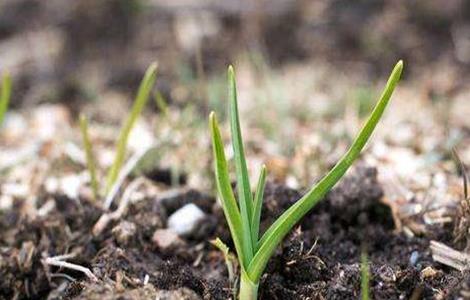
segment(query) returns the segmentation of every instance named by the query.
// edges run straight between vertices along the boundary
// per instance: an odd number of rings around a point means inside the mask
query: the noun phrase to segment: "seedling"
[[[129,135],[137,120],[148,100],[152,89],[156,80],[157,64],[153,63],[148,67],[139,87],[137,94],[129,115],[122,127],[116,146],[116,152],[114,161],[107,175],[104,195],[108,194],[115,183],[124,162]],[[80,124],[86,155],[88,169],[90,173],[92,187],[95,197],[98,197],[98,187],[96,172],[95,161],[93,157],[92,145],[89,138],[88,131],[88,127],[86,119],[82,116],[80,119]]]
[[[99,197],[99,187],[97,179],[96,171],[96,167],[95,160],[93,155],[92,146],[89,136],[88,129],[88,124],[87,120],[84,115],[81,115],[79,120],[80,124],[80,128],[84,145],[86,158],[86,163],[90,174],[90,178],[93,195],[95,202]]]
[[[238,205],[232,189],[228,171],[228,167],[218,123],[214,111],[210,115],[210,126],[212,137],[216,183],[226,220],[228,224],[238,257],[241,276],[240,281],[239,296],[240,300],[248,300],[257,299],[259,281],[268,261],[281,241],[306,213],[310,211],[341,178],[359,155],[371,135],[382,115],[401,75],[403,67],[403,62],[399,61],[394,68],[379,100],[364,126],[361,130],[348,151],[330,171],[307,193],[287,210],[259,237],[259,227],[263,194],[266,178],[266,169],[263,165],[259,178],[256,191],[253,198],[250,185],[244,151],[239,119],[235,78],[232,66],[228,67],[228,95],[230,103],[230,109],[231,131],[237,181]]]
[[[364,250],[361,254],[361,299],[364,300],[369,300],[370,290],[369,283],[370,279],[370,275],[369,264],[367,254]]]
[[[0,96],[0,124],[2,124],[9,104],[11,93],[11,78],[9,74],[7,73],[6,72],[3,76],[1,89]]]
[[[105,192],[106,194],[109,192],[117,178],[124,161],[127,143],[129,135],[139,116],[148,100],[151,91],[155,83],[156,78],[157,64],[155,62],[149,66],[139,87],[137,95],[130,113],[121,130],[116,147],[116,154],[114,162],[109,171],[107,176],[107,180]]]
[[[166,118],[168,118],[169,112],[169,110],[167,102],[164,98],[160,91],[157,91],[154,95],[155,105],[156,103],[157,108],[161,111],[162,115]]]
[[[232,291],[234,291],[234,295],[232,296],[236,297],[235,287],[234,289],[236,279],[235,276],[234,268],[236,263],[236,259],[230,252],[228,247],[218,238],[210,242],[221,251],[224,256],[225,263],[227,268],[229,279],[230,284],[232,288]]]

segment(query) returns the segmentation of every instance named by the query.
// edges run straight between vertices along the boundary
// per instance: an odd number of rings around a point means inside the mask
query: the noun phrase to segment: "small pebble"
[[[184,206],[176,211],[169,217],[168,222],[168,228],[176,233],[181,236],[185,236],[189,235],[194,232],[197,227],[205,218],[205,214],[199,207],[191,203]]]
[[[78,176],[72,175],[71,175],[63,177],[60,181],[61,187],[60,187],[62,191],[69,199],[73,199],[74,200],[78,199],[79,194],[79,190],[82,184],[82,179]]]
[[[135,236],[136,232],[137,229],[135,224],[131,222],[125,221],[121,221],[119,224],[112,229],[112,233],[118,244],[123,245],[124,245],[128,244],[131,239]]]
[[[421,275],[423,279],[427,279],[435,277],[438,273],[438,271],[437,271],[430,266],[427,267],[421,271]]]
[[[411,266],[415,266],[417,263],[419,259],[419,255],[418,251],[413,251],[410,256],[409,262]]]

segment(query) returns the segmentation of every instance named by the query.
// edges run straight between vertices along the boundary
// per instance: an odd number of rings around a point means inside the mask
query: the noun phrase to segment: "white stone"
[[[79,176],[74,175],[70,175],[62,178],[60,182],[60,188],[65,195],[69,198],[75,200],[77,200],[79,195],[79,190],[82,184],[82,182]]]
[[[198,207],[191,203],[184,206],[173,213],[168,219],[168,228],[170,229],[179,235],[182,236],[191,234],[196,228],[199,223],[205,218],[204,212]]]

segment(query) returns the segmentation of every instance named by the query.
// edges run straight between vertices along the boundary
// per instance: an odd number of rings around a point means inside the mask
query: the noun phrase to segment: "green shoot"
[[[258,251],[257,244],[259,236],[259,226],[261,218],[261,211],[264,192],[266,182],[267,170],[265,165],[263,165],[260,173],[254,199],[254,203],[252,221],[252,242],[255,247],[254,251]]]
[[[223,254],[224,256],[225,263],[227,267],[229,277],[229,281],[232,286],[235,282],[235,277],[234,266],[236,259],[232,254],[230,254],[228,246],[227,246],[218,238],[214,239],[216,240],[211,241],[211,244],[218,248]]]
[[[364,300],[369,300],[369,295],[370,295],[369,291],[369,287],[370,275],[368,259],[367,255],[365,251],[363,251],[361,255],[361,299]]]
[[[156,103],[157,108],[161,111],[162,115],[166,118],[168,118],[169,112],[168,106],[167,102],[159,90],[154,95],[155,105]]]
[[[116,181],[120,170],[123,164],[125,157],[128,138],[131,131],[149,98],[150,93],[154,85],[156,78],[157,64],[153,63],[148,68],[141,83],[136,97],[130,113],[121,130],[116,147],[116,155],[113,163],[107,175],[105,194],[109,194],[108,193]]]
[[[11,78],[9,74],[5,73],[3,76],[1,89],[0,100],[0,124],[2,124],[9,104],[11,93]]]
[[[229,86],[228,93],[230,104],[231,130],[237,178],[237,187],[239,199],[239,204],[243,229],[242,232],[244,241],[245,239],[244,247],[245,255],[248,261],[251,261],[253,254],[253,243],[251,242],[251,217],[253,210],[253,202],[245,157],[239,120],[236,87],[234,71],[231,65],[228,70],[228,74]]]
[[[85,150],[86,160],[87,167],[90,175],[91,185],[93,193],[94,200],[96,201],[99,197],[98,183],[96,173],[96,166],[93,154],[92,148],[92,144],[89,137],[88,128],[88,123],[86,117],[82,114],[79,121],[80,123],[80,128],[83,142]]]
[[[231,132],[237,178],[238,204],[231,187],[223,143],[215,114],[212,112],[210,116],[210,126],[212,137],[216,182],[224,213],[228,223],[240,264],[241,272],[240,292],[239,297],[243,300],[257,299],[259,281],[268,261],[282,240],[310,209],[312,209],[343,176],[360,154],[374,130],[382,115],[400,78],[403,67],[403,62],[399,61],[393,70],[382,94],[367,121],[347,152],[322,180],[312,187],[310,191],[283,213],[266,231],[259,239],[259,226],[263,193],[266,177],[266,171],[263,166],[254,199],[251,191],[243,145],[238,112],[235,78],[233,68],[229,66],[228,73],[228,79],[229,83],[228,96],[230,103]]]

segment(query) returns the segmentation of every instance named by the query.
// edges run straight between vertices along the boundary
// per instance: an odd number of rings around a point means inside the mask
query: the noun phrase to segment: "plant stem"
[[[106,180],[105,195],[108,195],[118,178],[120,171],[125,159],[127,143],[129,138],[130,133],[147,102],[151,91],[155,83],[157,68],[157,63],[152,63],[148,68],[140,84],[136,97],[129,114],[122,128],[117,142],[115,158],[113,164],[108,172]]]
[[[92,143],[91,143],[88,131],[88,122],[85,116],[81,115],[79,120],[81,133],[82,133],[82,138],[84,146],[86,157],[86,163],[90,176],[91,186],[93,193],[93,201],[97,201],[99,197],[99,191],[97,178],[96,171],[96,166],[92,148]]]
[[[240,287],[239,294],[239,300],[256,300],[258,297],[258,288],[259,284],[251,281],[248,276],[242,268],[241,273]]]

